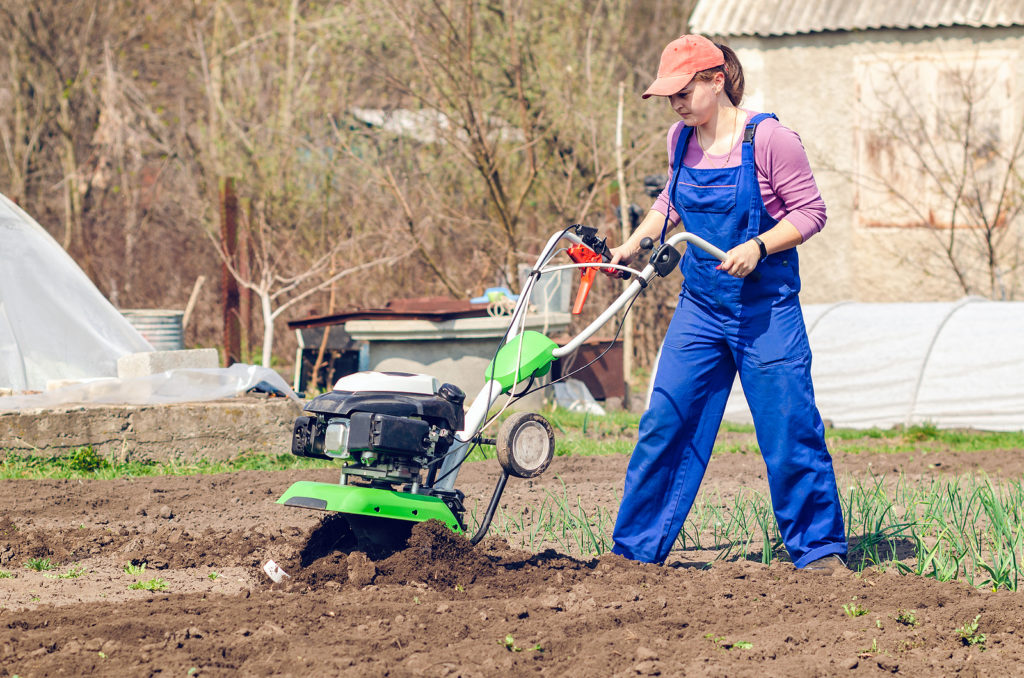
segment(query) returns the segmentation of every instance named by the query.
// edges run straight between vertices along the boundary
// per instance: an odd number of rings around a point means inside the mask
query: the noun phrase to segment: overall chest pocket
[[[738,185],[734,182],[724,183],[713,183],[701,185],[688,183],[681,179],[677,186],[676,201],[683,212],[694,212],[720,214],[733,211],[737,202]]]

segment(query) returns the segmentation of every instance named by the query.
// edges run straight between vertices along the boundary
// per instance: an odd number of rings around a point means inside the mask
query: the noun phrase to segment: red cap
[[[725,61],[723,52],[711,40],[699,35],[684,35],[669,43],[662,53],[657,78],[641,97],[645,99],[653,95],[662,96],[669,96],[678,92],[686,86],[697,72],[724,65]]]

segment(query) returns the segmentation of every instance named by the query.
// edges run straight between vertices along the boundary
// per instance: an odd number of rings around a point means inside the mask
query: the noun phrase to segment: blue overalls
[[[798,568],[830,554],[846,555],[847,547],[834,470],[824,439],[824,427],[815,403],[810,374],[811,358],[798,295],[800,284],[796,248],[769,255],[750,276],[740,279],[715,269],[719,261],[694,247],[688,247],[680,264],[685,278],[679,302],[665,337],[649,405],[639,424],[639,439],[628,466],[623,497],[613,534],[614,552],[639,561],[664,562],[697,496],[737,370],[753,418],[758,442],[765,462],[775,517],[792,560]],[[683,166],[683,155],[693,130],[688,128],[677,145],[671,204],[681,215],[686,229],[726,251],[775,225],[762,200],[754,164],[753,139],[757,124],[769,114],[758,114],[745,127],[741,166],[717,169],[696,169]]]

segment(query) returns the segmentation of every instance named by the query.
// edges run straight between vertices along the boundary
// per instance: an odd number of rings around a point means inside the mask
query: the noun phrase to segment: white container
[[[157,309],[124,309],[120,311],[129,322],[152,346],[155,351],[172,351],[184,349],[183,317],[184,311]]]

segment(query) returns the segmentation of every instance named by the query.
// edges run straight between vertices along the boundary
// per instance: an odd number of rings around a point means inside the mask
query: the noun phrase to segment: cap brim
[[[693,79],[694,73],[690,73],[667,77],[657,78],[642,95],[643,100],[652,96],[669,96],[678,92],[686,86]]]

